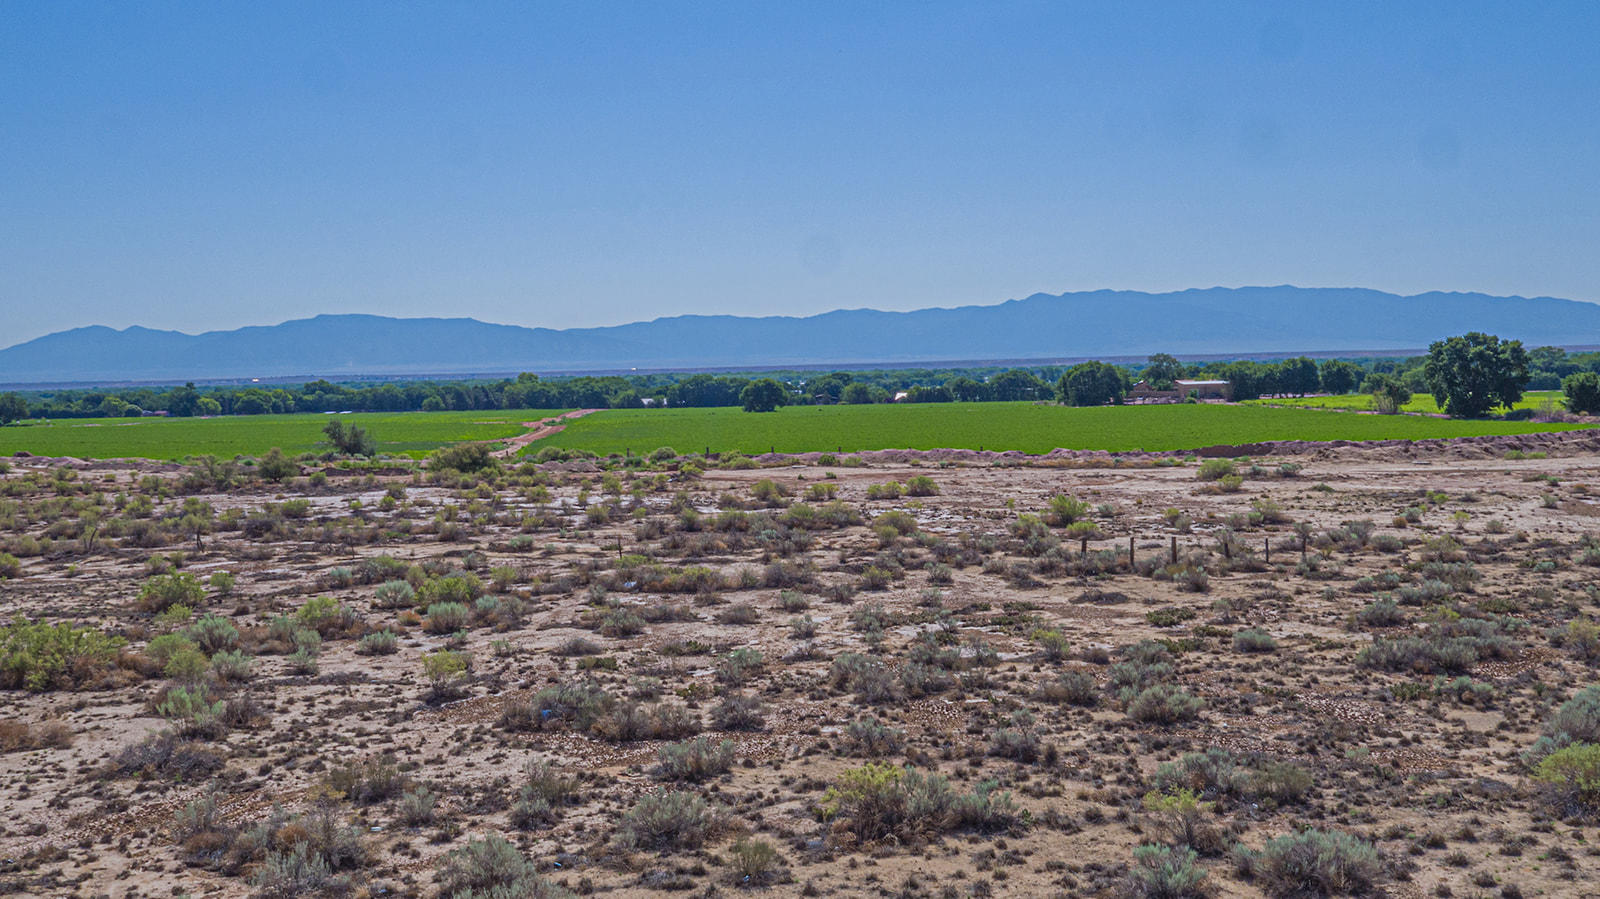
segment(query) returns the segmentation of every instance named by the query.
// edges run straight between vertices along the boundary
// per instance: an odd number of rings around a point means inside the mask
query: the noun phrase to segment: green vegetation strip
[[[1386,416],[1253,406],[1183,405],[1078,408],[1024,403],[958,403],[952,404],[787,407],[771,413],[747,413],[735,408],[605,411],[572,421],[562,432],[533,444],[525,452],[551,446],[605,453],[629,450],[639,454],[665,445],[683,453],[704,451],[745,453],[893,449],[975,448],[1043,453],[1056,448],[1121,451],[1190,449],[1212,445],[1284,440],[1322,441],[1443,438],[1569,430],[1583,425],[1454,420],[1411,416]]]
[[[419,455],[447,444],[508,438],[526,432],[522,424],[561,414],[561,410],[482,410],[437,412],[363,413],[345,415],[299,414],[197,418],[154,418],[67,419],[23,422],[0,428],[0,456],[25,451],[35,455],[86,458],[145,458],[172,461],[186,456],[210,454],[225,458],[237,455],[259,456],[274,446],[291,455],[322,449],[322,427],[333,418],[368,429],[375,436],[379,453]]]
[[[1304,408],[1366,411],[1373,408],[1371,395],[1365,394],[1344,394],[1339,395],[1247,400],[1244,405],[1281,406]],[[1529,391],[1513,408],[1518,409],[1538,410],[1550,403],[1555,409],[1561,409],[1562,390]],[[1439,414],[1440,410],[1433,397],[1426,393],[1417,393],[1400,411],[1410,413]]]

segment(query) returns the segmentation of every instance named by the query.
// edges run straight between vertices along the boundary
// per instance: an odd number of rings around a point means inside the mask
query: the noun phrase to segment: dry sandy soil
[[[1199,460],[1161,466],[1151,459],[871,460],[856,466],[777,459],[757,468],[682,470],[677,460],[607,476],[590,462],[504,468],[494,476],[386,470],[220,487],[186,470],[15,460],[0,482],[0,543],[21,558],[19,576],[0,582],[0,613],[92,625],[128,640],[120,658],[44,690],[0,690],[6,744],[0,762],[0,894],[34,896],[440,895],[439,865],[468,841],[501,833],[547,881],[583,895],[1124,896],[1137,845],[1181,842],[1175,815],[1146,808],[1146,793],[1196,786],[1201,804],[1186,820],[1212,895],[1284,895],[1289,887],[1235,859],[1306,827],[1352,834],[1382,856],[1371,891],[1388,896],[1591,895],[1600,864],[1591,820],[1553,804],[1522,758],[1561,703],[1595,680],[1594,657],[1567,635],[1570,621],[1593,615],[1600,457],[1553,444],[1549,458],[1346,448],[1241,463],[1236,493],[1198,478]],[[226,617],[254,667],[229,683],[210,671],[165,677],[148,641],[188,623],[152,612],[139,591],[172,554],[201,583],[220,570],[236,578],[230,591],[207,587],[195,613]],[[931,813],[886,825],[827,791],[868,762],[940,773],[955,793],[1010,793],[984,814]],[[1396,670],[1357,661],[1373,640],[1438,636],[1467,620],[1495,634],[1465,666],[1409,662]],[[679,780],[660,763],[663,748],[699,732],[734,744],[727,770]],[[380,582],[407,578],[426,601],[452,576],[470,592],[459,629],[421,607],[377,601]],[[156,711],[176,682],[197,683],[228,706],[224,723],[207,727]],[[288,617],[319,596],[344,606],[332,619],[301,615],[323,638],[313,661],[293,659]],[[640,837],[639,806],[663,791],[684,791],[706,805]],[[1226,749],[1238,769],[1232,781],[1160,774],[1161,766],[1209,749]],[[1032,521],[1060,493],[1088,502],[1089,548],[1061,522]],[[1180,690],[1203,705],[1168,722],[1135,708],[1149,686]],[[329,847],[330,873],[273,880],[296,846]],[[216,517],[199,550],[181,513],[186,499],[208,502]],[[869,500],[871,485],[932,479],[937,495]],[[426,677],[423,656],[444,649],[471,658],[467,672]],[[591,714],[557,703],[555,685],[590,686]],[[529,762],[548,761],[547,805],[529,801]],[[398,637],[390,654],[360,654],[362,635],[387,629]],[[209,820],[185,823],[179,812],[197,801],[216,804]],[[1397,605],[1388,618],[1357,614],[1387,596]],[[1270,634],[1271,646],[1233,637],[1250,628]],[[877,745],[863,738],[862,718],[881,723]],[[140,494],[154,500],[144,515],[121,504]],[[101,520],[91,542],[82,513],[92,506]]]

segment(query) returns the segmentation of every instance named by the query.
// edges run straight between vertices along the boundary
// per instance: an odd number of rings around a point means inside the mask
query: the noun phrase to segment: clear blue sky
[[[807,3],[84,3],[8,1],[0,19],[0,346],[86,323],[202,331],[331,312],[466,316],[531,326],[592,326],[681,313],[805,314],[843,307],[911,308],[999,301],[1042,291],[1291,283],[1415,292],[1440,289],[1600,300],[1600,3]]]

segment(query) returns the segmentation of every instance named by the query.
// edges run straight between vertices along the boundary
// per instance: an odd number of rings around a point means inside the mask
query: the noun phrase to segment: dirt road
[[[508,458],[516,455],[522,448],[535,441],[559,432],[565,427],[562,422],[580,417],[601,410],[595,409],[581,409],[565,413],[553,419],[548,419],[538,422],[524,422],[523,427],[533,429],[526,433],[510,439],[505,448],[495,451],[492,455],[499,458]]]

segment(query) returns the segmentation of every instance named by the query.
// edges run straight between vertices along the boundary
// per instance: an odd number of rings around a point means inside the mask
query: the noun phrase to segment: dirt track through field
[[[565,427],[562,423],[550,424],[551,421],[560,422],[580,417],[601,410],[595,409],[581,409],[565,413],[553,419],[546,419],[540,422],[524,422],[523,427],[534,429],[526,433],[510,439],[505,448],[495,451],[492,455],[501,458],[508,458],[514,456],[524,447],[533,442],[560,432]]]

